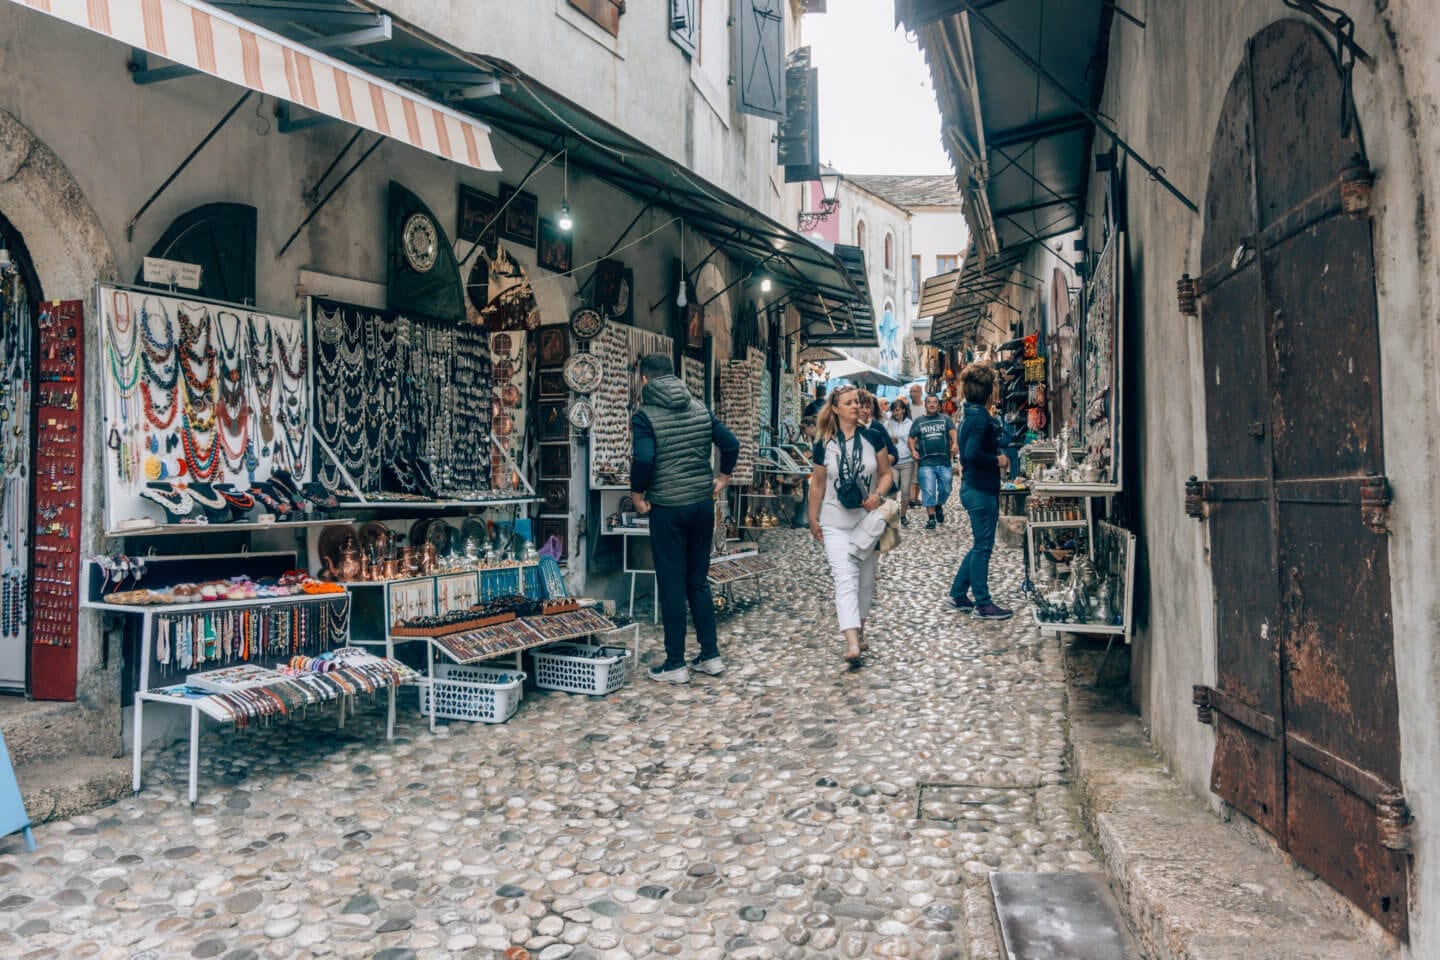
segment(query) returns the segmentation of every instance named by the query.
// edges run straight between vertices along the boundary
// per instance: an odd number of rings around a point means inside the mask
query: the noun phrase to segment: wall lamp
[[[830,218],[839,209],[838,190],[842,175],[831,167],[822,167],[819,180],[822,192],[821,209],[817,211],[799,212],[797,220],[798,229],[803,232],[814,229],[820,223]]]

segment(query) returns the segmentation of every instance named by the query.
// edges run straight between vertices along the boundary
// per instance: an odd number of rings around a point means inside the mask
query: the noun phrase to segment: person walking
[[[726,668],[719,652],[714,606],[708,576],[714,533],[714,505],[727,486],[740,452],[739,439],[701,403],[693,398],[685,384],[675,376],[672,361],[665,354],[649,354],[640,360],[641,404],[632,419],[631,497],[637,513],[650,516],[649,532],[655,563],[656,592],[663,620],[665,662],[649,669],[651,679],[682,685],[690,681],[690,666],[707,675],[718,675]],[[687,601],[699,645],[699,655],[686,666]],[[712,472],[711,445],[720,450],[719,476]]]
[[[1008,458],[1000,450],[1000,431],[986,407],[994,385],[994,369],[987,364],[974,363],[961,372],[961,383],[965,401],[959,433],[960,460],[962,469],[960,500],[969,517],[972,529],[972,546],[960,563],[950,589],[950,601],[958,610],[970,610],[979,619],[1002,620],[1013,617],[1013,611],[994,604],[989,588],[988,576],[998,520],[1002,470],[1008,468]]]
[[[910,418],[913,420],[923,415],[925,411],[924,396],[924,391],[919,383],[912,383],[908,388],[909,399],[907,403]],[[904,492],[910,505],[918,505],[922,503],[917,471],[909,486]]]
[[[951,493],[953,482],[952,460],[958,453],[956,429],[953,420],[939,412],[939,397],[931,393],[925,399],[925,415],[916,419],[911,427],[908,439],[913,459],[917,462],[922,501],[928,515],[926,529],[930,530],[945,522],[944,505]]]
[[[820,411],[825,406],[826,388],[824,384],[817,384],[814,393],[814,399],[803,408],[802,417],[816,417]]]
[[[897,398],[891,403],[890,418],[884,425],[898,456],[894,466],[896,477],[894,488],[899,503],[901,524],[908,527],[909,492],[916,474],[916,464],[909,443],[909,437],[913,421],[910,415],[909,404],[904,398]]]
[[[889,462],[892,469],[898,458],[898,452],[885,427],[878,398],[862,387],[859,391],[859,425],[871,435],[877,448],[882,449],[890,458]]]
[[[855,561],[850,552],[852,532],[869,512],[878,508],[885,494],[890,490],[893,478],[883,446],[877,446],[877,438],[859,425],[860,406],[857,388],[850,385],[833,390],[817,421],[817,437],[813,453],[814,465],[810,480],[809,527],[815,539],[824,546],[834,581],[837,620],[845,643],[844,659],[854,668],[861,664],[864,625],[874,599],[877,551],[870,551],[862,561]]]

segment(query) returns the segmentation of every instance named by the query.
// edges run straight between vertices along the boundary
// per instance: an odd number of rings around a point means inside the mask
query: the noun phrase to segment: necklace
[[[163,408],[155,404],[149,380],[141,383],[140,388],[143,408],[146,420],[158,431],[167,431],[174,422],[179,406],[176,400],[176,393],[174,381],[167,387],[161,386],[162,395],[168,397],[168,402]]]
[[[202,452],[200,444],[195,435],[197,431],[196,424],[192,422],[189,408],[182,413],[181,441],[192,474],[202,480],[212,478],[218,471],[220,460],[218,454],[218,438],[212,435],[208,449]],[[208,425],[200,425],[199,432],[208,432]]]
[[[315,315],[315,323],[319,341],[328,345],[338,344],[344,333],[345,326],[342,311],[338,306],[331,311],[321,307],[317,307]]]
[[[106,314],[106,323],[108,336],[107,355],[120,398],[124,400],[132,396],[140,376],[140,368],[137,362],[139,331],[130,318],[128,296],[122,291],[113,291],[112,296],[112,311]],[[128,333],[128,344],[123,344],[121,337]]]
[[[277,369],[274,359],[274,338],[273,329],[267,319],[250,315],[247,319],[249,355],[248,365],[256,391],[257,407],[262,444],[267,452],[274,438],[272,410],[272,400]],[[257,336],[257,319],[263,323],[265,331],[263,341]],[[263,355],[260,349],[263,342]]]
[[[140,489],[139,495],[160,505],[170,513],[181,516],[189,513],[194,508],[194,502],[187,491],[169,484],[160,486],[146,485]]]
[[[201,506],[213,509],[221,509],[227,504],[223,495],[206,484],[190,484],[185,490],[193,500]]]

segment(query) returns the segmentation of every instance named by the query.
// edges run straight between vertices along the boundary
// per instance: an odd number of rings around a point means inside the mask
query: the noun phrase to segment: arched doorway
[[[1217,684],[1196,691],[1202,718],[1217,728],[1211,789],[1274,834],[1279,844],[1401,938],[1408,933],[1408,861],[1392,829],[1404,820],[1387,540],[1365,522],[1362,504],[1385,469],[1382,445],[1378,329],[1370,219],[1348,217],[1341,206],[1341,172],[1364,157],[1364,147],[1349,98],[1332,52],[1317,33],[1297,21],[1280,21],[1253,37],[1227,94],[1216,133],[1206,200],[1201,278],[1209,516],[1217,637]]]
[[[0,213],[0,247],[6,254],[0,261],[0,691],[22,692],[26,690],[29,635],[28,598],[31,594],[32,558],[30,554],[30,528],[33,484],[32,425],[32,401],[34,324],[32,306],[44,297],[23,237]]]

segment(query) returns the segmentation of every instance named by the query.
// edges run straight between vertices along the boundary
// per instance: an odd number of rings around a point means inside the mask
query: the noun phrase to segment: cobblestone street
[[[966,928],[987,926],[989,871],[1095,870],[1066,780],[1064,680],[1060,653],[1021,616],[1004,624],[973,621],[940,603],[969,525],[954,522],[931,534],[912,527],[899,551],[883,560],[866,668],[843,670],[827,569],[820,550],[804,531],[769,531],[763,543],[780,572],[766,580],[766,601],[720,621],[727,673],[674,688],[638,678],[608,699],[531,692],[515,718],[500,727],[453,722],[430,736],[404,693],[396,741],[386,743],[380,714],[363,712],[338,739],[330,716],[247,735],[207,735],[202,751],[200,804],[192,811],[184,802],[186,752],[178,744],[147,763],[145,792],[88,816],[37,828],[38,854],[24,854],[18,836],[0,841],[0,955],[27,958],[276,957],[531,957],[545,960],[638,957],[987,957],[994,944],[967,943]],[[994,584],[999,602],[1018,601],[1019,551],[997,552]],[[641,643],[648,659],[659,653],[659,636],[647,622]]]

